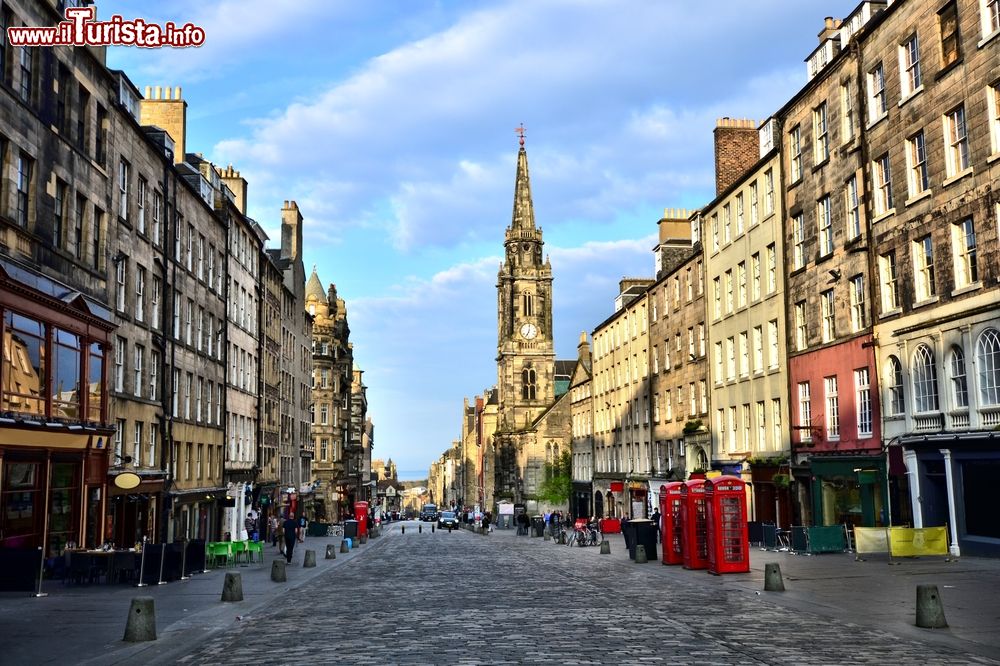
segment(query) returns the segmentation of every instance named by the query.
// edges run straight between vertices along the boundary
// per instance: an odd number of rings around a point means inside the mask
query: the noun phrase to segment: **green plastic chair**
[[[220,562],[228,567],[232,562],[232,551],[228,542],[210,542],[206,544],[207,553],[211,560],[213,566],[219,566]]]
[[[247,543],[247,548],[248,558],[251,563],[255,560],[254,554],[257,554],[256,561],[262,563],[264,559],[263,552],[263,544],[260,542],[254,542],[252,541]]]
[[[248,554],[247,547],[247,543],[243,541],[235,541],[230,544],[233,556],[234,563],[240,563],[246,560]]]

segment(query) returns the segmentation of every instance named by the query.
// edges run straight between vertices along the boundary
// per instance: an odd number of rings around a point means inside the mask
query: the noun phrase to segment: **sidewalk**
[[[715,576],[706,572],[661,565],[662,544],[658,544],[658,558],[644,566],[647,573],[668,589],[671,581],[699,582],[723,592],[760,593],[769,601],[789,609],[848,621],[861,626],[881,629],[902,638],[931,642],[994,658],[1000,655],[1000,559],[966,558],[947,563],[945,556],[913,558],[894,558],[891,565],[887,556],[865,556],[865,561],[856,561],[854,553],[807,555],[750,548],[751,573]],[[611,555],[601,556],[597,547],[569,548],[538,538],[515,536],[515,530],[497,530],[491,537],[534,542],[541,551],[565,558],[567,550],[582,551],[579,556],[600,558],[617,567],[638,567],[629,559],[622,534],[606,535],[611,544]],[[938,587],[949,627],[945,629],[922,629],[915,626],[916,587],[922,584],[932,584]],[[764,566],[772,562],[779,563],[786,588],[785,592],[763,592]]]
[[[307,585],[322,574],[344,566],[368,550],[377,548],[383,537],[375,538],[345,554],[339,552],[341,539],[337,537],[307,537],[304,544],[296,544],[292,564],[286,567],[287,583],[275,583],[270,580],[271,561],[284,558],[269,543],[264,546],[264,563],[214,569],[186,580],[139,588],[129,585],[65,585],[60,581],[44,581],[42,590],[50,596],[37,598],[24,593],[0,593],[0,660],[4,663],[79,663],[108,664],[147,662],[155,660],[173,661],[187,652],[192,644],[281,601],[288,591]],[[158,641],[130,644],[122,642],[131,598],[154,597]],[[244,602],[220,603],[225,572],[241,573]],[[302,564],[306,549],[316,551],[317,568],[303,569]],[[327,543],[337,547],[337,559],[324,560]],[[183,640],[170,640],[179,632],[185,632]],[[73,654],[67,654],[66,645],[73,645]]]

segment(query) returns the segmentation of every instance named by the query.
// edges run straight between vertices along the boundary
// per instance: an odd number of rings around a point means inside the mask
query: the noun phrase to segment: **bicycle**
[[[327,537],[343,537],[343,525],[332,524],[328,525],[327,532]]]

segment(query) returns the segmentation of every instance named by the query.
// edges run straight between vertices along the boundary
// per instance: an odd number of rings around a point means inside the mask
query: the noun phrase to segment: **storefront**
[[[587,482],[572,482],[570,504],[570,511],[574,518],[588,518],[595,514],[593,507],[593,496],[591,483]]]
[[[194,490],[177,490],[172,492],[170,496],[172,504],[168,529],[168,541],[201,539],[208,541],[225,540],[227,535],[222,533],[220,527],[223,504],[226,500],[226,489],[196,489]]]
[[[828,457],[814,457],[810,460],[813,525],[840,525],[870,527],[878,527],[886,525],[888,521],[885,486],[886,470],[884,458],[872,456],[832,456]]]
[[[108,539],[118,548],[127,548],[143,542],[159,543],[159,534],[160,506],[164,484],[162,473],[158,473],[154,478],[143,474],[138,485],[132,488],[119,487],[112,482],[109,486],[109,498],[106,523],[109,535]]]

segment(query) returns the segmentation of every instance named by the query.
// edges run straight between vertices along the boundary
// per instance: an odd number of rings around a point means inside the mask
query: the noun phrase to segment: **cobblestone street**
[[[884,631],[802,610],[793,610],[751,587],[753,574],[724,578],[658,565],[637,566],[624,559],[621,537],[612,538],[613,555],[601,557],[597,548],[568,548],[506,532],[484,537],[465,532],[431,534],[426,523],[422,535],[411,522],[405,535],[395,523],[383,537],[371,541],[358,556],[285,595],[281,602],[205,638],[198,647],[159,643],[146,663],[241,664],[260,662],[265,655],[273,663],[349,663],[353,664],[416,663],[509,664],[525,663],[613,664],[652,663],[744,664],[917,663],[1000,663],[987,657],[957,650],[954,646]]]

